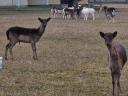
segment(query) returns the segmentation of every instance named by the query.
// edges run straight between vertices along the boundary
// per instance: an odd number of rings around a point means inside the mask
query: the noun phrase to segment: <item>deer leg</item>
[[[95,20],[95,16],[92,12],[93,22]]]
[[[53,17],[53,11],[54,13],[53,9],[51,9],[50,16]]]
[[[66,13],[65,15],[65,19],[68,19],[69,18],[69,14]]]
[[[115,18],[113,16],[112,20],[113,24],[115,22]]]
[[[33,43],[30,45],[32,46],[33,54],[33,59],[36,60],[37,60],[37,56],[36,49],[36,45],[37,44]]]
[[[71,19],[74,19],[74,13],[71,14]]]
[[[63,19],[65,19],[65,13],[63,13],[62,17],[63,15]]]
[[[10,42],[6,45],[5,54],[5,60],[7,60],[7,56],[8,48],[10,48],[11,44]]]
[[[120,84],[120,74],[121,76],[120,72],[117,77],[117,82],[118,92],[118,96],[119,96],[119,92],[122,92]]]
[[[111,17],[109,15],[108,20],[108,22],[111,23]]]
[[[106,16],[107,21],[105,22],[109,23],[110,21],[110,20],[109,16]]]
[[[75,11],[74,15],[74,19],[77,19],[77,15]]]
[[[84,20],[87,20],[87,15],[85,13],[84,18]]]
[[[115,75],[112,73],[111,72],[112,80],[113,92],[112,91],[113,96],[115,96],[115,82],[116,84],[115,79]]]
[[[71,19],[71,14],[69,14],[68,16],[67,14],[67,19]]]
[[[103,8],[101,4],[99,11],[98,12],[98,18]]]
[[[86,22],[88,18],[88,16],[89,14],[87,12],[86,17]]]
[[[54,19],[55,17],[55,13],[54,12],[52,16],[53,16]]]
[[[11,59],[13,59],[13,54],[12,49],[15,45],[17,42],[12,42],[10,46],[10,51]]]

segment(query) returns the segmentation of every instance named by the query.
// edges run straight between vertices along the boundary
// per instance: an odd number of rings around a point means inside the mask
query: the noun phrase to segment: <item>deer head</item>
[[[117,33],[117,31],[113,32],[115,33],[106,33],[100,32],[100,36],[103,38],[104,38],[106,46],[109,48],[111,47],[113,39],[116,37]]]
[[[51,18],[43,19],[42,20],[39,16],[38,20],[41,22],[42,27],[46,27],[48,20],[49,22]]]

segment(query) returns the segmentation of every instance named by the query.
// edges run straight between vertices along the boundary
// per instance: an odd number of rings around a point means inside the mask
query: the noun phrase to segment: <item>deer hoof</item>
[[[34,60],[38,60],[38,58],[37,57],[33,57]]]

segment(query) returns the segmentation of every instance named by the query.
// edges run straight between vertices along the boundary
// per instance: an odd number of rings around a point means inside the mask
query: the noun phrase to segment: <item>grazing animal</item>
[[[37,59],[36,46],[36,42],[38,42],[45,31],[45,29],[47,25],[47,23],[51,18],[44,19],[38,18],[38,20],[39,20],[41,24],[39,28],[30,28],[16,27],[12,27],[7,30],[6,34],[7,38],[9,41],[10,42],[6,45],[5,56],[6,61],[7,59],[7,55],[8,49],[10,49],[10,53],[13,60],[12,49],[16,44],[16,43],[20,42],[27,43],[31,43],[32,48],[33,52],[33,59],[35,60]]]
[[[57,5],[52,7],[51,10],[51,16],[54,18],[56,18],[60,16],[64,16],[64,8],[67,8],[69,6],[66,4],[62,4],[64,5]]]
[[[111,7],[104,6],[103,8],[107,19],[110,23],[111,19],[112,19],[113,24],[115,21],[115,14],[116,16],[115,12],[116,14],[116,9],[112,7]]]
[[[64,13],[64,8],[60,7],[53,7],[51,10],[51,16],[54,18],[56,18],[60,16],[61,14],[63,17]]]
[[[66,19],[69,18],[67,19],[73,18],[71,19],[76,18],[77,10],[75,7],[67,7],[69,8],[65,8],[64,11],[64,19]],[[75,16],[75,17],[74,18],[74,16]]]
[[[84,16],[84,20],[87,20],[90,13],[92,16],[94,21],[95,19],[95,9],[91,8],[89,8],[83,7],[83,8],[81,12]]]
[[[114,41],[112,40],[116,37],[117,33],[116,31],[113,33],[106,33],[100,32],[100,36],[103,38],[104,38],[106,46],[107,46],[109,52],[109,56],[108,61],[110,67],[112,80],[113,90],[113,96],[119,96],[119,92],[121,91],[120,81],[121,71],[123,68],[127,60],[126,50],[125,49],[122,44],[112,42]]]

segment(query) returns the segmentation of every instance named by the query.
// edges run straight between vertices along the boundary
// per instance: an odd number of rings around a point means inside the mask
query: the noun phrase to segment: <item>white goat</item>
[[[93,18],[94,21],[95,19],[95,9],[93,8],[89,8],[83,7],[83,8],[81,12],[84,16],[84,20],[87,20],[88,19],[88,15],[91,14]]]

